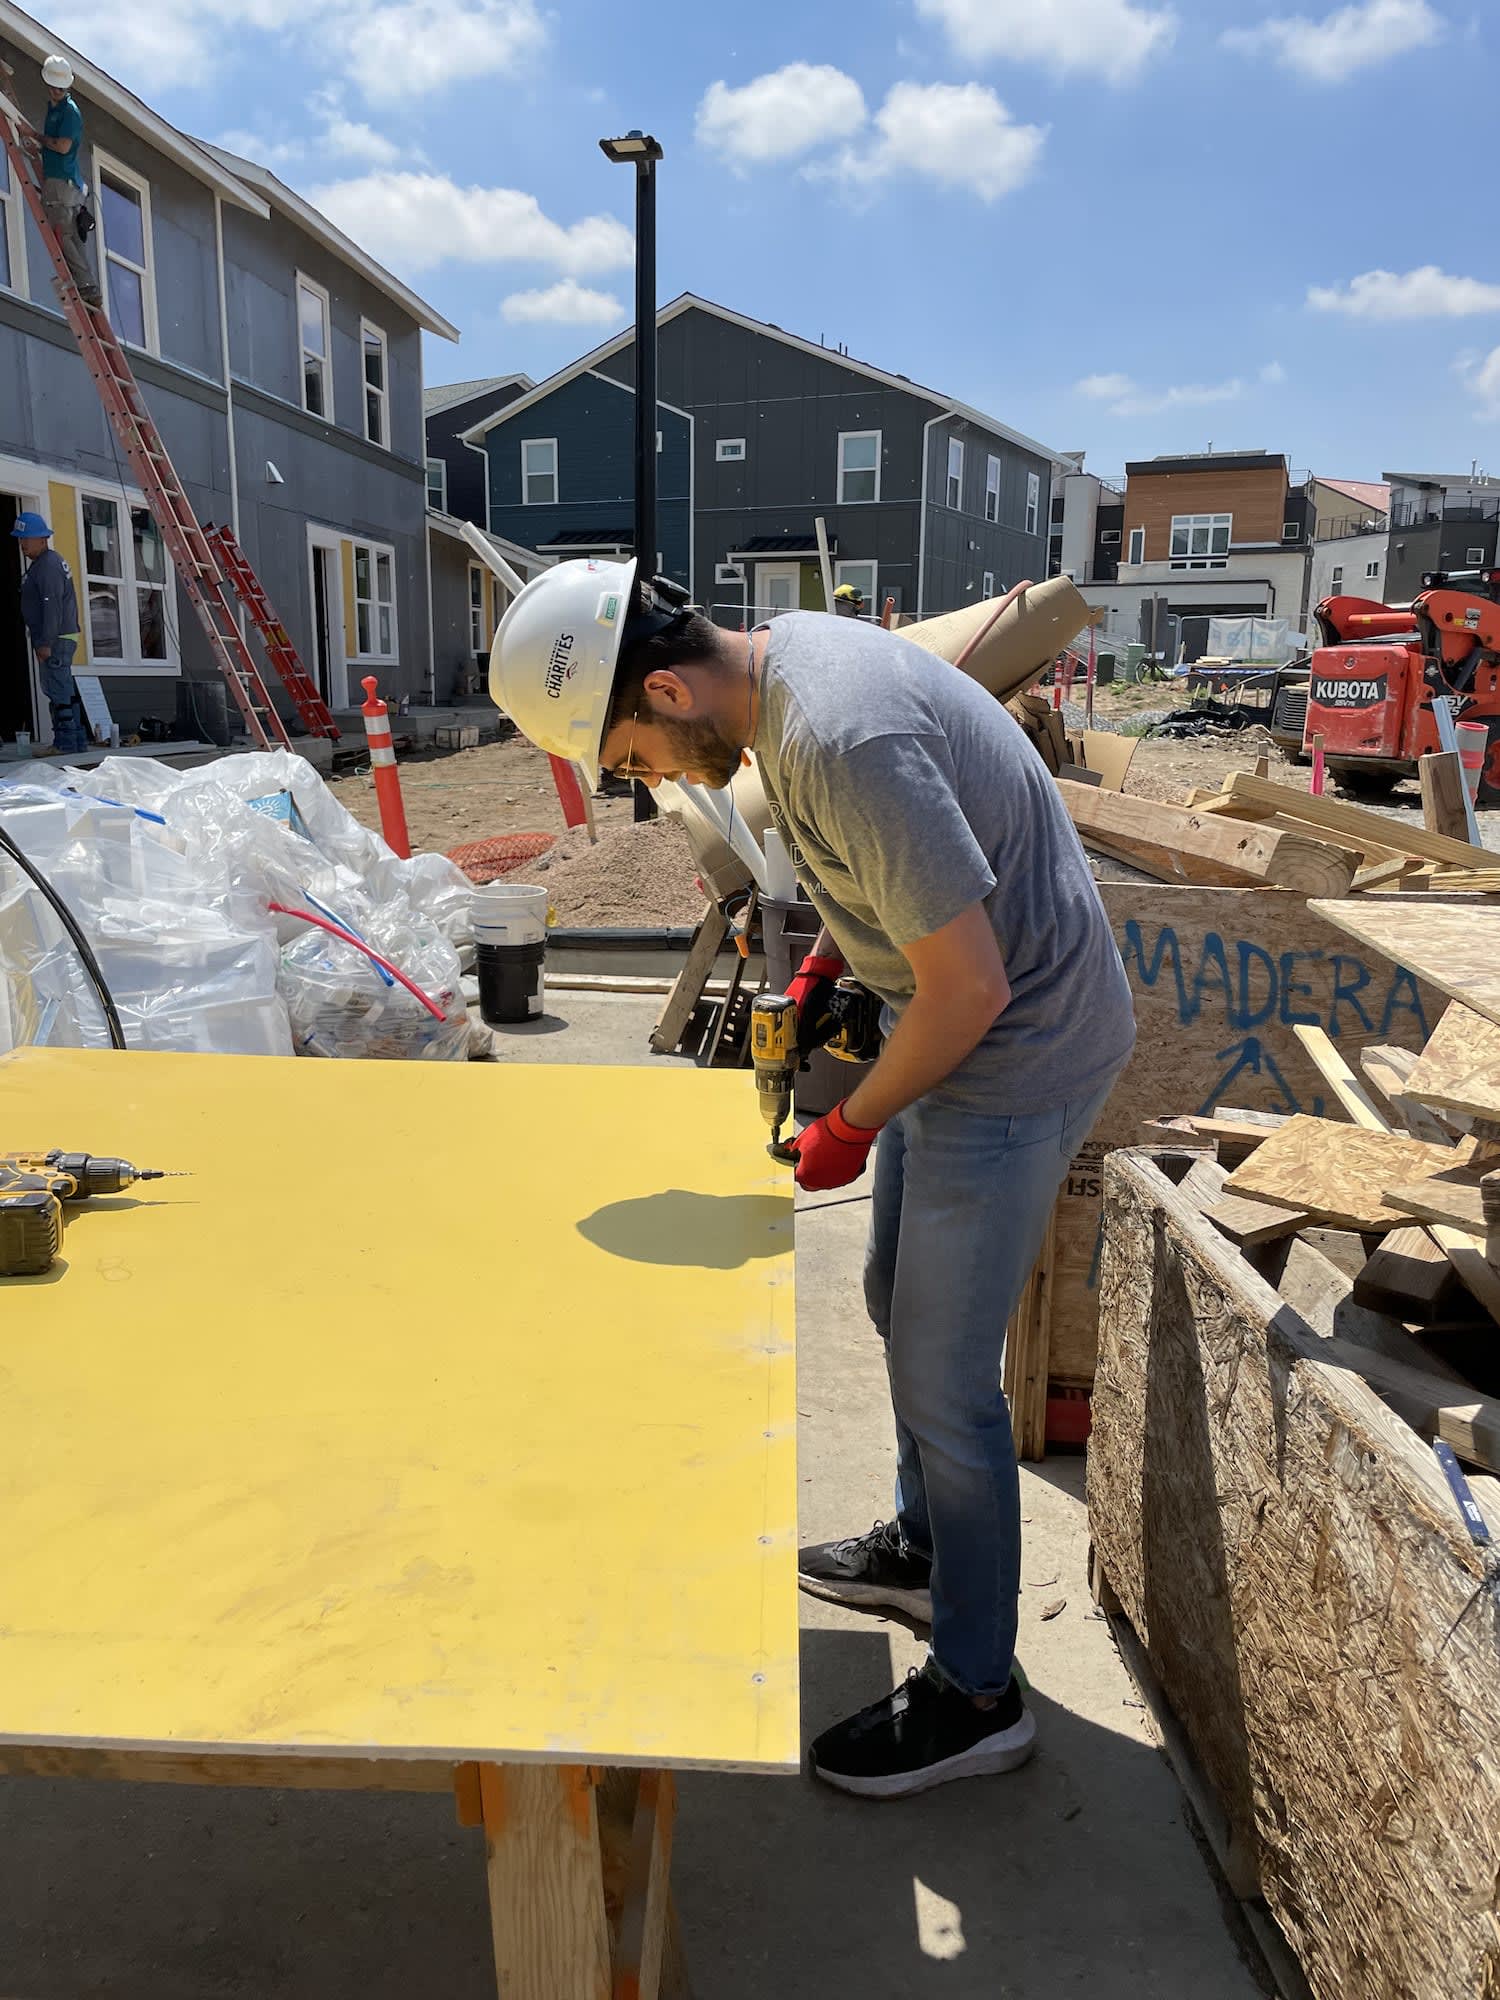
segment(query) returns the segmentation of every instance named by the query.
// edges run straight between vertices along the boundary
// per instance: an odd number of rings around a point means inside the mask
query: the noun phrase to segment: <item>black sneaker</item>
[[[856,1609],[894,1608],[931,1625],[931,1557],[905,1547],[897,1523],[878,1523],[864,1536],[804,1547],[799,1553],[799,1583],[807,1593]]]
[[[960,1778],[1009,1772],[1027,1761],[1034,1748],[1037,1730],[1014,1678],[992,1709],[978,1709],[968,1696],[944,1682],[930,1662],[889,1695],[821,1734],[810,1749],[812,1772],[837,1789],[874,1799],[909,1796]]]

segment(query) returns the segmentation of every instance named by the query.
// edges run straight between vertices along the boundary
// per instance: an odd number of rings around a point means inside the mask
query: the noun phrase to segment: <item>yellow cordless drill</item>
[[[0,1154],[0,1277],[38,1275],[46,1272],[60,1253],[64,1230],[64,1205],[121,1192],[136,1182],[168,1177],[163,1170],[140,1170],[122,1159],[53,1150]]]
[[[797,1003],[787,995],[761,993],[751,1002],[750,1051],[762,1116],[772,1132],[767,1151],[783,1163],[794,1157],[779,1135],[792,1113],[796,1075],[818,1047],[843,1060],[862,1063],[874,1059],[880,1048],[879,1004],[874,995],[852,976],[845,975],[834,984],[825,1010],[816,1022],[799,1024]]]

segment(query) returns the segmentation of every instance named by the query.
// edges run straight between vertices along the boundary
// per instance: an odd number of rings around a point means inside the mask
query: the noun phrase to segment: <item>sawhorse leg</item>
[[[486,1839],[493,1941],[500,2000],[688,2000],[688,1989],[669,1877],[676,1788],[669,1772],[598,1771],[587,1766],[470,1764],[456,1767],[455,1785],[460,1823],[483,1826]]]

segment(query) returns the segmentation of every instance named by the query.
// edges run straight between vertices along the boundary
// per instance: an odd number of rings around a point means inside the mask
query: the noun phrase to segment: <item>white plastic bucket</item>
[[[548,916],[548,891],[544,888],[498,882],[476,889],[471,904],[481,1017],[491,1027],[520,1023],[543,1015],[545,995],[545,951]]]
[[[546,938],[549,896],[546,888],[508,883],[502,881],[476,888],[471,901],[471,916],[476,944],[496,946],[520,946],[544,942]]]

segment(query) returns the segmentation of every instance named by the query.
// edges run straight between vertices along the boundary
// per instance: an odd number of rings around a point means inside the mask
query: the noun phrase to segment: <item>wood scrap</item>
[[[1082,747],[1085,766],[1091,771],[1098,773],[1103,787],[1114,792],[1122,791],[1141,738],[1100,730],[1085,730],[1082,735]]]
[[[1294,1033],[1352,1121],[1371,1130],[1387,1129],[1387,1121],[1337,1050],[1325,1030],[1317,1026],[1297,1023]]]
[[[1466,784],[1460,754],[1455,750],[1426,753],[1417,760],[1422,802],[1424,826],[1431,832],[1464,842],[1468,842],[1469,828]]]
[[[1480,1172],[1470,1168],[1460,1168],[1386,1191],[1389,1205],[1428,1223],[1448,1225],[1485,1241],[1486,1259],[1500,1266],[1500,1174]]]
[[[1271,1133],[1287,1122],[1282,1114],[1226,1110],[1213,1116],[1188,1114],[1161,1118],[1145,1122],[1142,1129],[1143,1140],[1148,1144],[1189,1142],[1213,1147],[1223,1164],[1232,1167],[1248,1156]]]
[[[1398,885],[1402,878],[1410,876],[1423,865],[1416,857],[1398,855],[1394,857],[1369,864],[1357,871],[1351,885],[1351,892],[1359,893],[1380,888],[1388,888]]]
[[[1366,898],[1309,902],[1310,909],[1496,1024],[1500,1024],[1500,911],[1454,904],[1420,910]]]
[[[1354,872],[1348,854],[1321,841],[1194,813],[1156,801],[1102,790],[1087,791],[1063,778],[1059,784],[1073,822],[1085,839],[1095,833],[1116,847],[1179,863],[1177,877],[1210,886],[1264,885],[1288,888],[1312,896],[1345,894]]]
[[[1456,1002],[1445,1011],[1405,1081],[1406,1095],[1428,1106],[1447,1109],[1490,1121],[1500,1121],[1500,1026]]]
[[[1304,1209],[1317,1220],[1342,1228],[1386,1230],[1402,1226],[1405,1214],[1384,1201],[1385,1188],[1410,1185],[1452,1167],[1453,1152],[1396,1134],[1299,1115],[1268,1136],[1231,1176],[1226,1192]]]
[[[1396,1126],[1407,1131],[1410,1135],[1434,1144],[1451,1144],[1455,1134],[1436,1114],[1407,1091],[1406,1084],[1419,1059],[1415,1052],[1390,1045],[1372,1045],[1359,1050],[1359,1062],[1365,1081],[1384,1101]]]
[[[1438,869],[1430,874],[1429,885],[1433,890],[1448,893],[1500,893],[1500,876],[1491,871],[1455,870]]]
[[[1444,1323],[1454,1318],[1456,1297],[1464,1294],[1447,1256],[1423,1227],[1411,1226],[1393,1230],[1371,1254],[1353,1284],[1352,1295],[1356,1304],[1425,1327]]]
[[[1243,1248],[1248,1248],[1286,1236],[1294,1234],[1310,1222],[1310,1213],[1303,1209],[1282,1208],[1270,1203],[1227,1195],[1203,1211],[1209,1220],[1225,1235]]]
[[[1420,1345],[1397,1314],[1364,1304],[1355,1296],[1349,1276],[1320,1253],[1303,1237],[1288,1242],[1285,1257],[1263,1271],[1275,1283],[1278,1293],[1324,1338],[1345,1340],[1408,1366],[1423,1368],[1449,1382],[1470,1390],[1474,1386],[1455,1368]]]
[[[1404,852],[1455,867],[1470,869],[1500,868],[1500,854],[1400,822],[1326,796],[1321,799],[1246,773],[1233,773],[1225,789],[1234,800],[1267,805],[1272,811],[1283,811],[1313,825],[1364,838],[1390,852]]]

